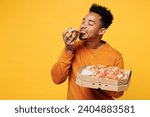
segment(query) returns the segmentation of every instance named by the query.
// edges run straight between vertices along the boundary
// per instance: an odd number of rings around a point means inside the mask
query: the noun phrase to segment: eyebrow
[[[89,20],[87,21],[95,23],[95,21],[93,20]]]
[[[90,20],[87,21],[95,23],[95,21],[93,20],[88,19]],[[85,20],[85,18],[82,19]]]

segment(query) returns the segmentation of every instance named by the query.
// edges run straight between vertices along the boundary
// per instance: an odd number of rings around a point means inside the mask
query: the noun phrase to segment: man
[[[68,78],[68,92],[67,99],[84,100],[88,100],[105,99],[105,100],[117,98],[121,96],[122,96],[123,92],[105,91],[107,90],[95,89],[87,88],[76,85],[76,75],[78,71],[82,66],[87,65],[94,65],[98,64],[101,65],[105,65],[116,66],[120,68],[123,68],[123,59],[121,55],[118,51],[114,49],[106,42],[102,40],[102,37],[106,30],[110,25],[112,23],[113,17],[110,11],[105,7],[95,4],[93,4],[90,8],[88,14],[84,17],[79,31],[77,31],[73,28],[69,28],[63,32],[63,37],[65,45],[65,47],[61,55],[58,60],[58,61],[53,67],[51,72],[53,81],[57,84],[59,84],[63,82]],[[78,35],[79,35],[80,42],[76,40]]]

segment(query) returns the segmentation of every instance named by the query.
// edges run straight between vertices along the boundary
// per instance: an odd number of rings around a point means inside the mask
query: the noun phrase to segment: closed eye
[[[95,21],[91,20],[89,20],[88,23],[91,27],[92,26],[95,24]]]
[[[89,25],[92,26],[96,23],[93,22],[88,22]]]

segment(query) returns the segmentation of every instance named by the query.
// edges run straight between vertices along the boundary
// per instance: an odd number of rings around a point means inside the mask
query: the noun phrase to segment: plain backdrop
[[[73,0],[75,1],[69,0],[0,0],[0,99],[5,100],[11,99],[14,100],[18,100],[22,99],[29,100],[49,100],[66,99],[67,89],[67,81],[60,85],[55,85],[52,81],[50,72],[53,64],[56,62],[64,46],[62,38],[62,33],[66,28],[71,27],[79,28],[83,17],[87,14],[90,7],[92,3],[97,3],[105,6],[110,9],[114,16],[114,20],[112,24],[108,29],[105,34],[103,38],[106,41],[113,47],[122,53],[124,59],[125,65],[125,69],[132,69],[132,77],[130,86],[128,89],[120,99],[124,100],[145,99],[150,99],[150,73],[149,69],[150,65],[150,56],[149,52],[150,48],[150,1],[148,0]]]

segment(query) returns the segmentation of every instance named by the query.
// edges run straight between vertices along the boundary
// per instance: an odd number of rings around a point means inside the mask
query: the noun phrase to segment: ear
[[[103,35],[106,31],[106,28],[101,28],[99,31],[99,35]]]

